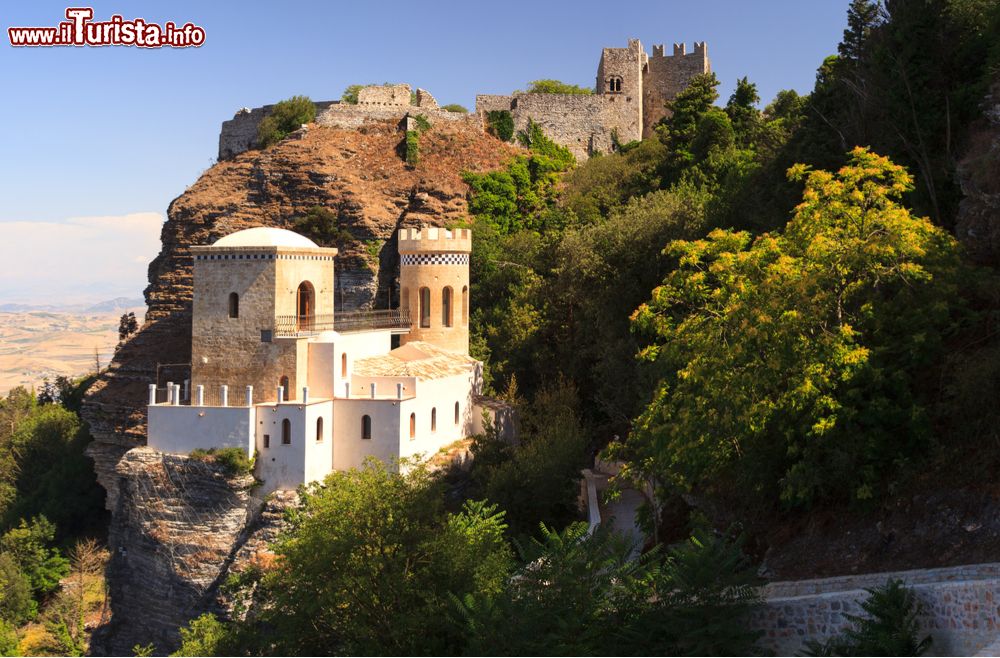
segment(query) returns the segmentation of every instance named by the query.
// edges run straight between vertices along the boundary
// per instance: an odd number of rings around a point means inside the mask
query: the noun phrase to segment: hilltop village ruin
[[[603,48],[599,62],[592,94],[517,93],[508,95],[477,94],[475,112],[467,114],[443,110],[428,91],[420,88],[413,92],[408,84],[368,86],[359,90],[357,104],[334,101],[316,102],[316,124],[351,129],[370,121],[400,121],[420,114],[431,123],[438,121],[467,121],[485,131],[487,114],[492,111],[510,111],[516,130],[523,130],[530,119],[539,125],[550,138],[569,149],[581,161],[598,152],[609,153],[622,144],[650,136],[655,126],[667,113],[665,104],[683,90],[694,76],[711,72],[711,66],[706,42],[695,42],[690,53],[684,44],[673,44],[672,53],[666,53],[664,45],[654,45],[649,56],[638,39],[631,39],[625,48]],[[230,120],[223,123],[219,141],[218,160],[226,160],[255,146],[258,125],[273,106],[251,109],[243,108]]]

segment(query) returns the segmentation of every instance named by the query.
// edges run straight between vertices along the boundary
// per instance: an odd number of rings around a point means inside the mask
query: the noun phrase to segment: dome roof
[[[319,247],[313,241],[297,233],[285,229],[269,227],[255,227],[235,232],[223,237],[216,241],[212,246],[217,247],[278,247],[301,248],[315,248]]]

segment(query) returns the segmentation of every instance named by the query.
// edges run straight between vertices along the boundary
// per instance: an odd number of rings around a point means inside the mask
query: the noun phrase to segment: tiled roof
[[[363,376],[416,377],[426,380],[443,378],[468,373],[476,367],[478,361],[464,354],[449,351],[429,343],[414,341],[406,344],[382,356],[370,357],[354,362],[353,374]]]

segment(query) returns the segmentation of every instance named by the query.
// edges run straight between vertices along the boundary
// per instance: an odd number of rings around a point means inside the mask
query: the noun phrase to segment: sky
[[[782,88],[808,93],[822,58],[834,53],[845,26],[848,0],[663,0],[623,2],[553,2],[510,0],[496,2],[287,1],[283,2],[118,0],[93,2],[94,20],[108,20],[112,14],[159,23],[194,23],[206,30],[203,46],[188,49],[117,47],[13,48],[5,32],[9,26],[54,26],[65,18],[66,3],[37,0],[2,4],[0,16],[0,303],[70,304],[139,296],[146,283],[146,266],[159,250],[159,231],[169,204],[215,162],[220,125],[242,107],[256,107],[302,93],[316,100],[337,100],[345,87],[355,83],[406,82],[429,90],[441,104],[458,103],[472,109],[476,93],[507,93],[541,77],[592,86],[602,46],[624,47],[628,38],[639,38],[649,53],[653,44],[707,42],[712,66],[722,82],[720,103],[724,103],[739,76],[755,81],[765,104]]]

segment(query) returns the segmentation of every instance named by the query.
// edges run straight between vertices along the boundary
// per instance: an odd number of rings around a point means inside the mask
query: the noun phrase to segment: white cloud
[[[159,236],[164,219],[162,213],[142,212],[118,216],[76,217],[58,221],[20,221],[0,222],[0,303],[54,304],[93,303],[120,296],[139,297],[146,284],[147,263],[160,251]]]

